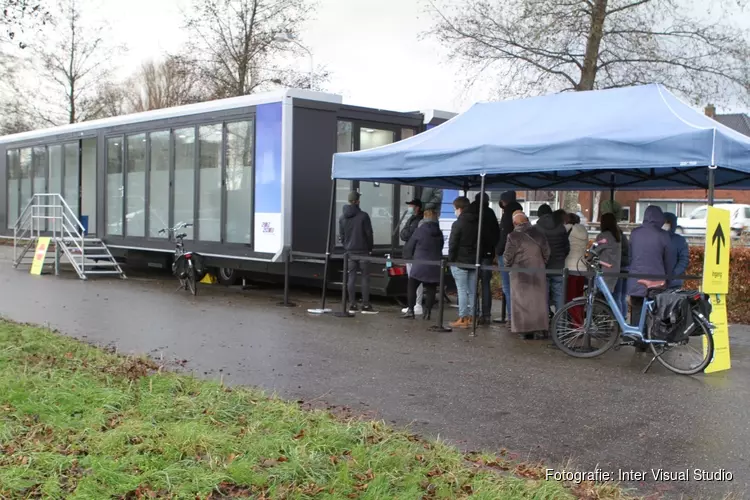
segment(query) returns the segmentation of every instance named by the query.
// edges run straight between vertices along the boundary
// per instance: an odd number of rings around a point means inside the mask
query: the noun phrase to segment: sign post
[[[709,373],[731,369],[726,303],[729,286],[730,240],[731,234],[729,211],[712,207],[708,207],[705,243],[705,252],[702,288],[704,293],[708,294],[712,305],[711,320],[715,327],[713,335],[714,345],[714,357],[704,372]]]
[[[41,275],[42,270],[44,263],[51,239],[50,237],[39,237],[34,256],[30,272],[30,274],[35,275]]]

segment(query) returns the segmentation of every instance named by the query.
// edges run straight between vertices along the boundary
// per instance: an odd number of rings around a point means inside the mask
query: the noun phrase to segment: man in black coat
[[[547,269],[562,270],[565,266],[565,261],[570,249],[570,245],[567,232],[561,221],[556,219],[551,208],[548,204],[543,204],[539,207],[537,212],[539,216],[536,226],[545,236],[550,248],[550,255],[547,265]],[[564,298],[562,294],[563,288],[563,279],[562,275],[547,275],[549,302],[549,306],[555,306],[555,311],[559,310],[564,304]]]
[[[374,246],[374,236],[370,216],[359,208],[360,193],[356,191],[351,191],[348,196],[348,205],[343,206],[343,213],[339,219],[339,235],[344,248],[349,257],[348,266],[348,278],[347,285],[350,304],[349,311],[355,313],[358,309],[356,302],[356,279],[357,271],[361,271],[362,279],[361,285],[363,302],[362,313],[374,312],[370,302],[369,277],[369,263],[361,260],[357,257],[369,255],[372,251]]]
[[[483,197],[482,223],[481,230],[480,263],[483,265],[492,266],[496,255],[496,250],[500,237],[500,228],[496,214],[490,207],[489,202],[489,196],[485,193],[482,198],[482,193],[478,193],[475,197],[475,201],[470,205],[468,211],[479,217],[480,211],[480,201]],[[491,323],[492,292],[491,287],[492,271],[488,270],[480,270],[479,277],[482,291],[481,306],[481,315],[478,319],[478,324],[483,325]]]
[[[502,208],[502,214],[500,222],[500,234],[496,253],[500,266],[503,267],[503,257],[508,236],[514,231],[513,217],[513,213],[517,211],[522,211],[523,207],[516,201],[516,195],[515,191],[506,191],[501,194],[500,200],[500,204]],[[510,273],[503,271],[501,274],[503,294],[506,299],[506,309],[507,321],[510,322],[511,316],[511,294]]]
[[[400,238],[406,245],[413,236],[423,219],[422,202],[418,199],[414,199],[406,203],[410,216],[400,233]],[[417,290],[415,314],[422,315],[423,286],[420,284]],[[411,277],[412,264],[407,264],[407,274]],[[408,311],[408,307],[402,310],[403,314]]]

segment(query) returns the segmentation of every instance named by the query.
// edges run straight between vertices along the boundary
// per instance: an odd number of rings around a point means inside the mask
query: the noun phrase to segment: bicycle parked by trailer
[[[584,260],[587,266],[593,273],[584,296],[573,300],[561,308],[553,318],[551,328],[552,339],[557,347],[570,356],[582,358],[597,357],[612,348],[618,349],[622,346],[648,346],[654,356],[643,372],[647,371],[656,359],[675,374],[692,375],[703,371],[710,363],[714,355],[713,325],[709,322],[710,306],[706,295],[693,291],[667,291],[665,281],[638,280],[647,288],[647,296],[643,302],[639,325],[628,325],[604,280],[599,254],[601,248],[595,243],[588,251]],[[680,362],[688,362],[684,367]]]
[[[183,232],[176,232],[182,229],[192,227],[193,224],[181,222],[170,228],[160,229],[159,234],[167,234],[174,237],[175,243],[175,254],[172,266],[173,274],[179,279],[180,285],[179,289],[189,290],[193,296],[197,295],[197,283],[202,277],[203,272],[199,254],[192,252],[185,251],[184,240],[188,235]]]

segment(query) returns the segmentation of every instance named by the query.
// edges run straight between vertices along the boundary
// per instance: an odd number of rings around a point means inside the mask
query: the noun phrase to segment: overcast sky
[[[328,86],[330,91],[341,94],[348,104],[404,111],[433,108],[454,111],[464,110],[474,102],[485,98],[487,94],[478,88],[467,95],[455,69],[446,63],[441,47],[431,40],[419,41],[419,34],[431,25],[422,0],[320,0],[316,19],[305,26],[301,38],[305,45],[313,52],[315,65],[325,65],[333,74]],[[131,72],[142,60],[157,57],[166,51],[176,51],[184,40],[181,10],[189,5],[189,0],[89,0],[98,6],[97,16],[107,18],[111,24],[113,37],[130,47],[121,70]],[[306,55],[295,62],[300,70],[309,71],[309,59]]]

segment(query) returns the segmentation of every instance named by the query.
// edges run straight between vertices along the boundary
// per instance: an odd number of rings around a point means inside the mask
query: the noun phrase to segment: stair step
[[[118,275],[123,274],[119,271],[115,270],[92,270],[90,271],[85,271],[85,275],[93,274],[102,275]]]
[[[83,265],[89,267],[117,267],[118,263],[110,261],[106,261],[104,262],[84,262]],[[76,263],[79,264],[80,266],[80,263]]]

